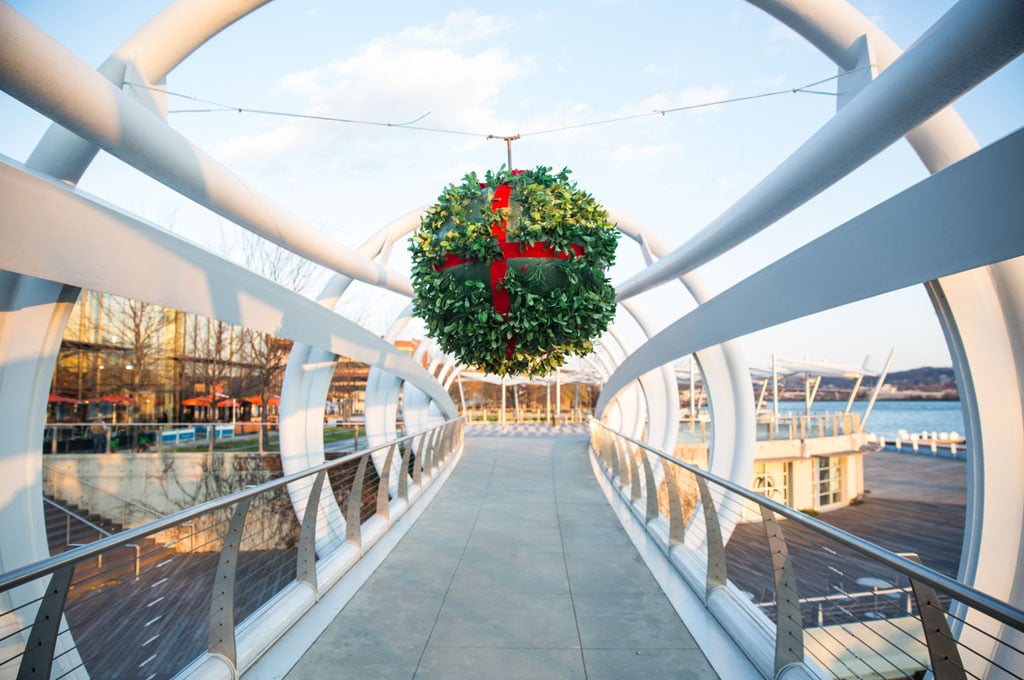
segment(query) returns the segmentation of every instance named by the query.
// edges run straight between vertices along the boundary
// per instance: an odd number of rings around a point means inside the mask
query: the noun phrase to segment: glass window
[[[820,457],[817,464],[817,491],[819,507],[841,502],[841,461],[839,457]]]
[[[753,490],[772,500],[789,505],[789,463],[764,463],[754,464],[754,473]]]

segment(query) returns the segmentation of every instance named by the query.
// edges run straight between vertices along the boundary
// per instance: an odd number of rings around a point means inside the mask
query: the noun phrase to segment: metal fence
[[[154,679],[198,675],[211,671],[234,678],[248,667],[376,542],[422,493],[462,446],[463,420],[454,420],[428,430],[347,455],[315,467],[209,501],[0,576],[0,677],[30,678],[123,677]]]
[[[705,471],[592,421],[592,446],[609,481],[682,577],[704,598],[705,604],[767,678],[794,672],[804,677],[861,678],[924,678],[928,674],[937,679],[1024,677],[1024,612],[924,566],[913,553],[896,554]],[[762,520],[755,525],[744,521],[746,506],[755,505]]]
[[[45,424],[43,450],[45,454],[74,454],[124,452],[160,452],[205,448],[211,444],[211,433],[218,447],[237,448],[243,446],[249,447],[262,439],[268,448],[276,449],[278,422],[274,421],[262,421],[163,423],[127,422],[53,422]],[[340,446],[357,449],[361,438],[365,436],[364,423],[360,421],[346,421],[329,417],[325,423],[325,444],[336,448]],[[404,425],[398,422],[397,426],[400,432]]]

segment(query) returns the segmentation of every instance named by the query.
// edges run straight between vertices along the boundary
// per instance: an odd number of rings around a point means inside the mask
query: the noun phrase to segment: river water
[[[864,430],[892,440],[902,428],[910,433],[933,432],[957,433],[963,437],[965,430],[960,401],[876,401]],[[811,410],[812,414],[823,414],[833,412],[842,412],[846,405],[844,401],[814,402]],[[779,415],[804,415],[805,409],[803,401],[779,401]],[[691,433],[685,425],[680,426],[681,441],[700,441],[699,429]],[[868,401],[855,401],[851,410],[863,416]],[[764,404],[770,410],[771,402]]]
[[[965,430],[960,401],[876,401],[865,427],[864,431],[894,437],[901,428],[911,433],[930,432],[956,432],[963,436]],[[812,413],[842,412],[845,408],[845,402],[817,402],[812,405]],[[803,402],[795,401],[780,401],[779,408],[780,414],[789,413],[801,416],[805,411]],[[863,416],[868,401],[855,401],[852,410]]]

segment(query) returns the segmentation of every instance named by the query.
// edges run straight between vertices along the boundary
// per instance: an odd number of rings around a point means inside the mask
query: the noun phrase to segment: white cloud
[[[658,93],[647,98],[638,109],[650,111],[657,110],[659,111],[683,107],[708,104],[730,98],[733,94],[727,87],[720,85],[703,86],[691,87],[676,91]]]
[[[396,33],[376,38],[350,57],[287,76],[280,83],[286,91],[305,99],[311,111],[317,114],[396,123],[413,119],[429,111],[432,115],[420,124],[488,133],[501,128],[501,118],[490,104],[506,84],[530,70],[530,62],[493,45],[493,38],[508,30],[508,21],[471,12],[453,12],[439,25],[406,28]],[[487,45],[482,49],[473,49],[473,43],[482,41]]]
[[[289,123],[255,135],[236,135],[214,146],[211,151],[212,155],[228,165],[256,158],[290,154],[298,149],[309,148],[312,143],[311,135],[300,124]]]
[[[623,144],[611,150],[610,155],[612,161],[617,164],[625,164],[651,161],[665,156],[669,150],[665,145],[655,144],[646,144],[642,145],[628,144]]]
[[[451,12],[440,26],[409,27],[397,33],[397,39],[403,43],[426,47],[449,47],[455,44],[467,44],[490,38],[505,32],[512,26],[507,19],[485,15],[481,16],[470,10]],[[381,40],[390,42],[390,38],[385,37]]]
[[[278,94],[285,94],[293,103],[279,108],[291,112],[400,125],[430,113],[416,125],[472,132],[505,134],[511,124],[496,101],[505,86],[531,69],[530,61],[495,46],[496,38],[510,29],[509,21],[466,11],[451,13],[439,24],[408,28],[374,38],[347,57],[284,76],[279,83]],[[271,130],[255,134],[234,136],[216,145],[212,154],[230,165],[279,158],[299,150],[306,152],[305,164],[346,162],[360,167],[368,163],[376,166],[393,155],[381,152],[407,142],[402,132],[387,140],[366,133],[353,136],[351,124],[291,120]],[[476,141],[473,137],[450,137],[445,142],[451,149]],[[344,136],[346,140],[343,153],[335,144]]]

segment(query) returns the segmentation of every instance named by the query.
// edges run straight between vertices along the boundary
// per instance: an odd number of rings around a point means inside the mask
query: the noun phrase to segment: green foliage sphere
[[[532,170],[486,172],[483,182],[472,172],[458,185],[449,185],[426,214],[411,241],[414,313],[426,323],[428,335],[464,364],[497,375],[544,375],[563,364],[569,355],[583,356],[593,351],[593,340],[605,332],[616,311],[615,291],[604,272],[614,263],[618,234],[600,203],[569,181],[567,168],[553,175],[550,168],[540,167]],[[503,184],[511,188],[507,207],[493,208],[494,196]],[[499,313],[496,299],[507,294],[508,313]],[[505,275],[492,281],[492,267],[496,262]],[[504,225],[504,240],[499,235],[493,225]]]

